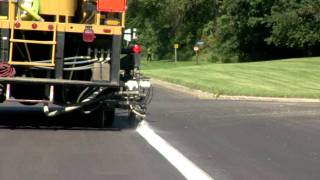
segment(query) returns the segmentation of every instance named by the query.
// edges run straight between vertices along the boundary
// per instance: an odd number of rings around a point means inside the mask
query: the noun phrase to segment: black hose
[[[89,100],[89,101],[79,103],[75,103],[75,104],[64,107],[61,109],[53,111],[50,112],[48,106],[44,106],[44,112],[47,116],[51,117],[60,115],[83,108],[86,106],[88,106],[99,102],[111,96],[112,94],[109,93],[105,95],[100,96],[101,93],[105,92],[106,89],[97,94],[94,98]]]
[[[14,77],[16,73],[16,72],[15,68],[9,64],[5,63],[0,63],[0,77]]]

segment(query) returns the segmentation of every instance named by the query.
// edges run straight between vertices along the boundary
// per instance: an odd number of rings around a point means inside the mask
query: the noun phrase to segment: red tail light
[[[95,39],[96,37],[94,31],[91,29],[87,29],[89,28],[85,29],[84,33],[83,34],[83,41],[87,43],[92,43]]]
[[[136,54],[140,54],[142,50],[141,46],[137,44],[135,44],[132,48],[132,52]]]

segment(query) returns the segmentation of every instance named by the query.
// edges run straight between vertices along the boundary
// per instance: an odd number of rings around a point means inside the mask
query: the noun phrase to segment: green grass
[[[147,76],[179,84],[196,89],[202,90],[216,94],[227,95],[263,96],[264,97],[289,97],[312,98],[320,98],[320,57],[318,58],[310,58],[292,59],[260,62],[248,63],[226,64],[214,64],[201,62],[201,65],[195,65],[195,62],[191,61],[187,62],[179,62],[176,66],[173,62],[165,61],[156,61],[149,63],[143,62],[142,69],[143,74]]]

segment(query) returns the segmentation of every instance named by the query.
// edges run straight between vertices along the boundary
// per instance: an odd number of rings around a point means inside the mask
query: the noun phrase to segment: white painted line
[[[137,129],[137,132],[153,147],[165,158],[184,176],[187,180],[214,180],[214,179],[187,158],[180,152],[158,135],[151,129],[147,122],[143,121]]]

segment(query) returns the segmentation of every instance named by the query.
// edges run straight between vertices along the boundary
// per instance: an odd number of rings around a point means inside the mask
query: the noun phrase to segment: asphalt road
[[[0,120],[1,127],[0,134],[0,180],[7,180],[104,180],[108,179],[117,180],[161,180],[165,179],[174,180],[183,180],[184,178],[159,154],[141,138],[135,130],[129,128],[129,122],[127,122],[126,113],[120,112],[117,113],[117,121],[114,126],[109,129],[101,130],[94,128],[94,122],[88,122],[83,120],[78,116],[65,116],[58,119],[48,119],[41,114],[41,109],[37,107],[26,108],[6,105],[1,107]]]
[[[150,107],[150,121],[154,121],[152,124],[158,134],[168,141],[186,156],[217,180],[320,180],[320,104],[261,102],[237,101],[223,101],[201,100],[176,92],[171,91],[161,88],[156,88],[155,93],[156,95]]]
[[[178,92],[170,91],[160,87],[156,87],[153,101],[149,109],[149,115],[147,120],[157,133],[171,144],[202,169],[207,172],[216,180],[283,180],[320,179],[320,108],[319,104],[222,101],[201,100]],[[67,116],[56,119],[48,119],[40,114],[40,109],[36,107],[28,108],[16,108],[9,105],[0,107],[0,180],[31,179],[67,179],[94,180],[98,179],[129,180],[183,180],[182,175],[141,137],[135,130],[129,128],[125,113],[118,111],[115,126],[103,131],[92,128],[86,128],[92,124],[83,121],[77,116]]]

